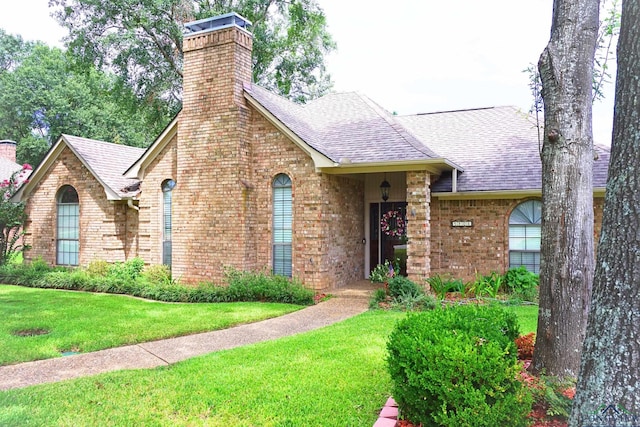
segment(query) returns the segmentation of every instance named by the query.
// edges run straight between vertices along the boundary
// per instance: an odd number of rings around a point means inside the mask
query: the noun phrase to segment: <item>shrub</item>
[[[228,269],[225,273],[228,285],[225,293],[229,301],[268,301],[297,304],[306,305],[313,304],[314,300],[314,292],[306,288],[298,281],[294,279],[290,279],[284,276],[269,274],[263,272],[241,271],[233,269]]]
[[[118,262],[111,264],[108,268],[107,275],[113,277],[118,278],[124,280],[133,280],[139,277],[144,267],[144,261],[141,259],[136,257],[126,261],[124,263]]]
[[[172,280],[170,268],[166,265],[162,264],[151,265],[145,266],[142,272],[142,277],[150,283],[153,284],[162,284],[166,285],[175,284]]]
[[[85,269],[88,274],[92,276],[106,276],[108,273],[110,265],[107,261],[103,260],[92,260]]]
[[[503,310],[496,306],[454,306],[447,308],[412,314],[397,324],[389,339],[387,346],[389,353],[387,361],[393,384],[393,396],[398,403],[402,416],[416,424],[446,426],[470,425],[475,426],[527,426],[527,415],[531,408],[531,394],[517,379],[520,369],[516,355],[514,340],[518,335],[518,326],[515,314]]]
[[[392,275],[391,272],[392,268],[390,263],[387,259],[384,264],[379,264],[371,271],[370,276],[370,281],[373,283],[383,283],[387,282]]]
[[[389,295],[393,298],[397,298],[402,296],[406,297],[408,296],[412,297],[416,297],[424,294],[423,288],[407,278],[403,276],[395,276],[388,279],[388,289]]]
[[[505,285],[507,292],[516,298],[532,302],[537,302],[538,300],[539,276],[536,274],[527,270],[524,266],[519,266],[521,267],[509,269],[505,275]]]

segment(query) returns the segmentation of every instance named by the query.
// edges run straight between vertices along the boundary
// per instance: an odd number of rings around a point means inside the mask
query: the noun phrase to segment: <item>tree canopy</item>
[[[324,65],[324,56],[336,47],[327,30],[324,13],[315,0],[50,0],[49,4],[55,9],[54,15],[60,24],[70,30],[67,39],[69,51],[76,57],[102,68],[111,69],[131,87],[139,98],[151,101],[161,99],[167,103],[170,111],[176,112],[181,102],[182,52],[182,29],[185,22],[234,11],[253,22],[253,78],[256,83],[298,102],[302,102],[320,96],[329,90],[331,83]]]
[[[18,160],[22,163],[38,164],[51,143],[64,133],[138,146],[146,146],[152,141],[170,118],[161,106],[143,105],[131,90],[122,84],[116,76],[92,68],[79,65],[61,49],[48,47],[42,43],[26,43],[18,36],[11,36],[0,30],[0,137],[18,141]]]

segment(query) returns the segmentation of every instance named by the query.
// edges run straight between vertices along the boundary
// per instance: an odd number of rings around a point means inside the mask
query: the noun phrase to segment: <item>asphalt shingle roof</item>
[[[507,106],[405,116],[397,117],[398,121],[426,145],[464,168],[464,172],[458,175],[458,191],[489,191],[541,189],[541,162],[539,153],[538,134],[535,121],[531,116],[513,107]],[[594,162],[594,187],[605,187],[609,156],[608,148],[597,147],[599,159]],[[432,187],[433,192],[444,192],[451,191],[451,175],[444,175]]]
[[[61,135],[67,143],[85,162],[94,175],[105,185],[120,197],[132,197],[138,193],[140,181],[135,179],[125,178],[122,174],[144,153],[144,149],[68,135]]]
[[[396,123],[393,116],[366,97],[355,92],[330,94],[304,105],[297,105],[256,85],[245,85],[245,91],[298,136],[316,150],[335,162],[343,161],[347,159],[352,163],[362,163],[404,160],[424,160],[440,157]]]

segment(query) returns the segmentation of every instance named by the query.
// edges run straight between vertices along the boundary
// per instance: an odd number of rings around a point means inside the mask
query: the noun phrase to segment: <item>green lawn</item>
[[[189,334],[226,328],[237,324],[253,322],[282,315],[303,308],[295,305],[275,303],[239,303],[205,304],[167,303],[143,300],[121,295],[101,294],[0,285],[0,365],[61,356],[65,351],[88,352],[118,346]],[[47,330],[47,335],[28,335],[35,330]],[[16,331],[25,331],[26,336],[15,336]]]
[[[148,370],[124,371],[58,383],[0,392],[0,426],[40,425],[125,426],[136,425],[221,426],[371,426],[390,392],[390,382],[384,362],[386,340],[396,321],[405,315],[398,312],[373,311],[325,328],[299,335],[207,355],[166,367]]]
[[[128,426],[133,425],[170,426],[372,426],[391,391],[391,385],[385,363],[387,338],[397,321],[406,315],[399,312],[375,310],[315,331],[202,356],[173,365],[154,369],[122,371],[69,381],[0,392],[0,426],[41,426]],[[521,327],[523,334],[535,327],[536,306],[511,307],[523,321]]]
[[[538,309],[538,305],[528,304],[529,305],[507,306],[506,305],[505,309],[514,311],[518,318],[520,326],[520,333],[524,335],[531,332],[536,332],[537,328]]]

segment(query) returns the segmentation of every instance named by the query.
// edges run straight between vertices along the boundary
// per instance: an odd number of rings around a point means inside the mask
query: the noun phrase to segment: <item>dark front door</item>
[[[396,268],[400,268],[400,274],[406,275],[406,202],[384,202],[370,204],[370,265],[372,270],[377,264],[383,264],[388,261]]]

